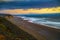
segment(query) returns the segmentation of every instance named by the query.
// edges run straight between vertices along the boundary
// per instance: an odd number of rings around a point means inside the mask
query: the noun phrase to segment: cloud
[[[34,8],[28,9],[18,9],[6,10],[0,10],[0,13],[4,13],[15,14],[27,14],[32,13],[39,14],[43,13],[41,14],[48,13],[60,13],[60,7],[53,7],[51,8],[36,8],[32,9]]]
[[[52,0],[0,0],[3,1],[54,1]]]

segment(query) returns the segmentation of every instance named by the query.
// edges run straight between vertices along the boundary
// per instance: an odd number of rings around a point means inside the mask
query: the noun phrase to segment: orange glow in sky
[[[0,13],[4,13],[15,14],[31,14],[29,13],[33,14],[31,13],[39,14],[43,13],[41,14],[46,13],[60,13],[60,7],[53,7],[51,8],[36,8],[32,9],[34,8],[26,9],[16,9],[4,10],[0,10]]]

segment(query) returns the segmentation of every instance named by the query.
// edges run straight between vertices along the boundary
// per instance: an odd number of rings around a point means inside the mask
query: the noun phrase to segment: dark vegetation
[[[8,14],[6,14],[0,13],[0,17],[14,17],[12,15]]]
[[[26,32],[19,28],[15,25],[8,21],[3,17],[0,17],[0,40],[37,40],[35,38]]]

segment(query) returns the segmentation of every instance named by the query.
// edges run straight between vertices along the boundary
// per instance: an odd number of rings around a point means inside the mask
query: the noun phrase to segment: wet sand
[[[28,33],[32,35],[38,40],[60,40],[60,29],[57,29],[46,26],[42,25],[40,25],[32,23],[29,22],[17,17],[12,17],[14,18],[5,18],[8,20],[19,27],[20,28]]]

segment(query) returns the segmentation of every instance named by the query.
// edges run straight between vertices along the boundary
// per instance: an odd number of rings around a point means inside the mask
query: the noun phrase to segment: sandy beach
[[[19,27],[20,28],[28,33],[32,35],[38,40],[60,40],[60,29],[52,28],[47,26],[35,24],[33,23],[31,23],[27,21],[17,17],[12,17],[14,18],[5,18],[8,20]]]

